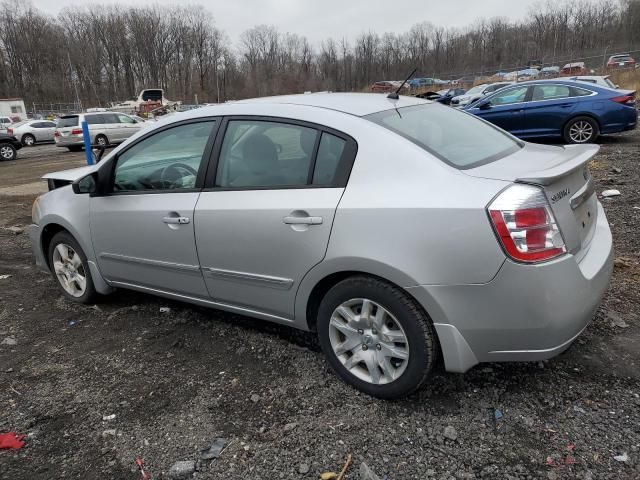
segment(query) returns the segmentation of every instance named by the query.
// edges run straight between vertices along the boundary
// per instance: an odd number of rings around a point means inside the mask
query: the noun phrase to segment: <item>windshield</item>
[[[398,134],[416,144],[450,165],[460,169],[466,169],[497,160],[518,150],[523,145],[508,134],[470,114],[435,103],[400,108],[376,113],[363,117]]]
[[[478,93],[482,93],[483,89],[487,86],[486,84],[482,84],[474,87],[469,90],[468,90],[466,94],[469,95]]]
[[[57,126],[59,128],[67,127],[78,126],[78,116],[69,116],[65,117],[61,117],[58,121]]]

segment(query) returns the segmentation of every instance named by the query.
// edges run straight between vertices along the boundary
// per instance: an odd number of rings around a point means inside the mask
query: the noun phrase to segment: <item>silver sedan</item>
[[[9,127],[7,132],[19,139],[24,146],[32,146],[39,142],[53,142],[56,125],[54,122],[46,120],[29,120],[13,124]]]
[[[481,362],[543,360],[563,352],[588,325],[608,286],[612,270],[612,238],[605,214],[597,199],[587,164],[599,148],[591,145],[560,147],[528,144],[469,114],[415,98],[392,99],[380,94],[323,93],[252,100],[197,109],[162,120],[128,139],[98,165],[47,175],[51,191],[36,199],[30,233],[37,263],[53,274],[67,300],[88,303],[121,287],[242,314],[317,333],[329,363],[344,380],[368,394],[388,399],[407,395],[422,386],[439,356],[448,372],[464,372]]]

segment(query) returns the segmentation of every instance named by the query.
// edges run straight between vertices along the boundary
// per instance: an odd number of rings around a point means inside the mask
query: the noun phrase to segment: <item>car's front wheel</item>
[[[66,231],[62,231],[54,235],[49,246],[49,264],[52,272],[63,292],[66,298],[75,302],[82,303],[94,303],[98,295],[95,289],[92,279],[86,256],[75,238]]]
[[[363,276],[355,276],[342,281],[329,290],[321,302],[318,314],[317,325],[320,344],[331,366],[348,383],[370,395],[387,399],[403,397],[415,391],[424,384],[434,363],[436,352],[435,334],[430,320],[413,299],[400,289],[380,279]]]
[[[571,119],[565,126],[563,134],[566,143],[577,144],[592,143],[599,137],[599,128],[598,124],[594,119],[584,116]]]
[[[5,144],[0,144],[0,160],[4,160],[9,161],[17,159],[17,149],[12,145],[7,143]]]

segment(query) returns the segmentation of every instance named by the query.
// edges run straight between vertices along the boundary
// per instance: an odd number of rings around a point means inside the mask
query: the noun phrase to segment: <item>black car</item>
[[[466,91],[461,88],[452,88],[448,89],[441,90],[437,92],[428,92],[416,95],[417,97],[435,101],[447,105],[451,103],[452,98],[456,96],[463,95]]]
[[[17,150],[22,149],[22,144],[15,136],[9,135],[5,133],[0,133],[0,161],[5,160],[15,160],[17,157]]]

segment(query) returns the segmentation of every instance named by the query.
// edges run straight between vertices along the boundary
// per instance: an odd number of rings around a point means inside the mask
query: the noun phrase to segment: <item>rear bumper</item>
[[[590,322],[608,287],[613,268],[613,249],[611,233],[602,205],[598,205],[598,220],[595,233],[586,255],[578,262],[573,255],[565,255],[560,259],[536,265],[526,265],[507,260],[493,280],[486,284],[443,286],[419,286],[408,289],[432,316],[439,337],[447,371],[463,372],[480,362],[507,361],[533,361],[551,358],[568,348]]]
[[[84,141],[82,136],[61,136],[57,137],[53,137],[57,147],[62,147],[81,145],[84,145]]]

